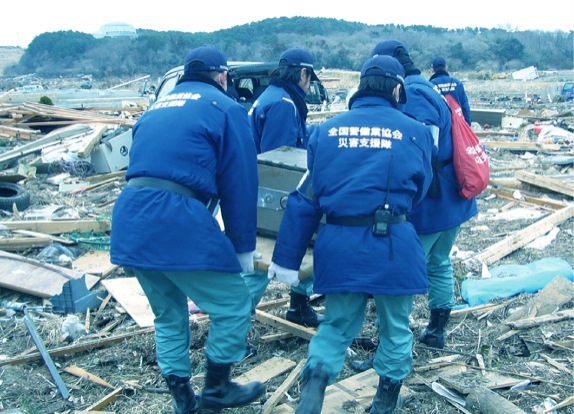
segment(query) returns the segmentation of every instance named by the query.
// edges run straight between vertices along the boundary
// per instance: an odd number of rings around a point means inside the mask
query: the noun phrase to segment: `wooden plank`
[[[90,252],[89,252],[75,260],[72,264],[72,268],[78,271],[95,275],[103,278],[107,276],[120,267],[111,263],[109,251],[95,250]]]
[[[547,355],[542,353],[540,355],[550,364],[556,368],[562,371],[568,373],[571,377],[573,374],[573,372],[562,364],[561,364]]]
[[[574,197],[574,185],[567,183],[557,179],[544,176],[530,172],[526,171],[517,171],[514,176],[519,180],[526,183],[551,190],[559,193],[567,195],[570,197]]]
[[[153,334],[156,330],[153,328],[147,328],[119,335],[118,335],[104,339],[98,339],[74,345],[66,346],[53,349],[48,349],[48,354],[53,358],[94,349],[96,349],[122,342],[136,336],[147,334]],[[24,356],[21,356],[4,360],[0,360],[0,366],[7,365],[16,365],[41,359],[42,357],[38,351]]]
[[[28,230],[41,233],[50,234],[76,233],[89,232],[99,232],[103,233],[111,231],[111,222],[108,220],[40,220],[38,221],[5,221],[0,223],[1,227],[7,230],[14,230],[19,229]]]
[[[154,322],[155,316],[149,304],[149,302],[141,286],[134,276],[129,278],[117,278],[100,281],[101,283],[114,298],[128,313],[141,328],[150,327],[154,326]]]
[[[63,285],[70,279],[80,279],[85,273],[80,273],[73,270],[45,263],[6,252],[0,250],[0,286],[17,291],[41,297],[49,298],[62,292]],[[99,281],[98,277],[86,273],[85,277],[87,289],[90,289]]]
[[[554,209],[561,209],[568,206],[568,204],[560,201],[549,198],[538,198],[532,197],[522,194],[525,200],[530,203],[535,204],[542,206],[548,206]],[[513,195],[511,192],[502,190],[494,189],[489,190],[495,194],[511,199],[519,203],[519,200],[515,200]]]
[[[37,139],[40,131],[36,130],[3,126],[0,125],[0,134],[8,136],[15,138],[32,140],[30,139]]]
[[[526,414],[525,412],[500,395],[484,387],[477,387],[472,390],[467,399],[467,407],[473,412],[483,414],[497,414],[501,413],[510,414]]]
[[[270,414],[278,403],[284,398],[285,394],[294,384],[300,377],[301,371],[306,362],[306,359],[302,359],[292,371],[282,384],[278,387],[271,397],[267,399],[267,400],[263,406],[263,414]]]
[[[524,142],[512,141],[483,141],[481,142],[485,147],[490,148],[512,149],[519,150],[524,150],[537,151],[538,147],[537,143]]]
[[[115,177],[109,179],[89,185],[69,192],[70,194],[74,194],[83,193],[87,191],[91,191],[91,190],[100,188],[101,187],[111,183],[119,179]]]
[[[16,252],[25,250],[31,248],[38,248],[43,247],[51,243],[50,237],[26,237],[24,238],[20,238],[0,239],[0,250]]]
[[[452,375],[439,375],[439,381],[448,387],[453,389],[462,394],[469,394],[475,387],[480,386],[490,389],[508,388],[518,384],[525,380],[521,378],[514,378],[509,376],[505,376],[494,372],[486,372],[483,367],[482,371],[469,371]]]
[[[554,406],[544,410],[542,413],[544,414],[548,413],[552,413],[561,408],[574,404],[574,396],[570,396],[570,397]]]
[[[100,411],[100,409],[112,403],[116,400],[122,396],[123,388],[117,388],[112,392],[101,399],[92,405],[87,408],[86,411]]]
[[[480,252],[476,257],[482,258],[482,261],[489,265],[504,257],[514,251],[524,246],[533,240],[547,233],[556,225],[574,216],[574,204],[557,211],[522,230],[521,230]]]
[[[88,157],[95,146],[99,143],[101,138],[108,128],[107,125],[93,125],[94,131],[93,133],[83,139],[83,148],[80,148],[77,152],[77,156],[83,159]]]
[[[285,339],[292,338],[293,334],[285,332],[277,334],[260,336],[260,339],[259,339],[261,343],[267,343]]]
[[[574,319],[574,309],[565,309],[567,310],[560,311],[553,314],[521,320],[504,322],[504,324],[514,329],[527,329],[550,323],[561,322],[559,321]]]
[[[114,173],[103,174],[87,177],[86,176],[86,181],[90,182],[97,181],[101,181],[116,177],[122,177],[125,175],[126,171],[124,169],[123,171],[113,172]]]
[[[243,385],[253,381],[258,381],[263,383],[293,368],[296,364],[294,361],[279,357],[272,357],[256,367],[245,373],[235,378],[233,381]]]
[[[47,235],[43,233],[40,233],[27,230],[13,230],[14,233],[26,235],[39,238],[47,238],[52,241],[55,242],[66,245],[73,245],[77,243],[73,241],[62,237],[60,237],[51,235]]]
[[[310,328],[307,328],[300,325],[295,324],[286,320],[273,315],[269,314],[257,309],[255,314],[253,316],[254,319],[258,321],[274,327],[279,328],[301,338],[309,340],[315,335],[316,331]]]

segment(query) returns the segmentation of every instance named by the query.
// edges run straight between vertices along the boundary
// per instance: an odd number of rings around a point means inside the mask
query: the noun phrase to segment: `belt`
[[[178,183],[168,180],[152,177],[135,177],[128,180],[128,185],[138,187],[152,187],[172,192],[188,198],[193,198],[198,200],[205,204],[209,201],[199,192]]]
[[[336,225],[356,227],[366,227],[375,225],[375,219],[374,214],[373,216],[361,217],[346,216],[342,217],[334,217],[326,216],[326,223]],[[401,214],[403,215],[392,216],[389,224],[396,224],[408,222],[405,214]]]

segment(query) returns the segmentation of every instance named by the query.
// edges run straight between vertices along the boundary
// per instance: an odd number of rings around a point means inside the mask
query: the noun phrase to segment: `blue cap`
[[[390,56],[384,55],[376,55],[366,61],[362,68],[360,77],[362,78],[370,76],[377,76],[386,77],[395,80],[401,85],[399,103],[406,103],[406,95],[404,81],[405,71],[402,64],[396,59]]]
[[[228,70],[227,63],[227,59],[224,53],[214,47],[208,46],[202,46],[192,50],[186,57],[184,63],[184,72],[197,71],[216,71],[223,72]]]
[[[382,41],[375,46],[371,53],[371,56],[386,55],[394,57],[397,57],[403,54],[409,55],[408,49],[404,43],[400,41],[393,39],[389,39]],[[404,49],[402,53],[398,53],[399,48]]]
[[[443,68],[446,66],[446,62],[444,58],[440,56],[433,57],[431,67],[436,69],[439,68]]]
[[[318,78],[314,72],[313,67],[314,62],[313,58],[309,52],[304,49],[300,48],[290,48],[281,54],[279,62],[279,66],[283,66],[300,67],[309,69],[311,73],[311,81],[318,81]]]

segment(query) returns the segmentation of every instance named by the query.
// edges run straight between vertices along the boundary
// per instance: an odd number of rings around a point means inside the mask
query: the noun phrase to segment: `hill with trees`
[[[285,49],[296,46],[304,47],[315,56],[316,66],[334,69],[359,70],[375,44],[384,39],[393,38],[401,40],[406,44],[415,63],[422,69],[429,68],[432,56],[443,55],[453,71],[511,71],[534,65],[539,69],[573,69],[573,56],[574,32],[513,31],[509,29],[468,28],[453,30],[431,26],[373,25],[327,18],[284,17],[272,18],[219,31],[192,33],[174,31],[160,32],[138,28],[136,38],[95,38],[89,34],[71,31],[44,33],[34,38],[18,63],[5,68],[3,76],[8,77],[33,73],[45,77],[90,74],[97,78],[112,76],[136,76],[142,74],[160,76],[170,68],[181,64],[188,50],[208,43],[224,51],[230,61],[275,61]]]

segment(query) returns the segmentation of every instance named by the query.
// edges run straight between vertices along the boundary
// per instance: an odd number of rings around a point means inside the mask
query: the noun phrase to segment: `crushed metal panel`
[[[132,140],[132,130],[130,129],[122,133],[107,140],[102,143],[93,149],[90,155],[95,172],[99,174],[105,173],[116,172],[127,168],[129,164],[129,154],[131,150]]]
[[[280,225],[286,206],[288,194],[297,187],[306,170],[307,160],[307,154],[306,150],[284,146],[258,155],[258,172],[259,182],[257,212],[257,230],[259,234],[270,236],[276,236],[279,230]]]

